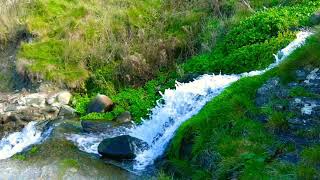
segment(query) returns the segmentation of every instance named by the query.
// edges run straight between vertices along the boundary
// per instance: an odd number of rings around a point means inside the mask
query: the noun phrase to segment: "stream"
[[[162,98],[157,102],[157,106],[152,109],[149,118],[144,120],[142,124],[129,129],[123,128],[119,128],[107,133],[94,134],[90,133],[83,133],[79,120],[63,120],[50,122],[48,126],[44,128],[44,131],[40,131],[36,123],[32,122],[25,127],[22,131],[11,134],[0,141],[0,168],[2,171],[0,174],[0,179],[30,179],[36,177],[42,178],[91,179],[134,179],[138,178],[137,176],[153,167],[154,161],[164,153],[168,144],[181,124],[199,112],[205,104],[221,93],[224,89],[240,79],[244,77],[249,77],[259,75],[275,67],[296,49],[301,46],[312,33],[305,31],[297,33],[297,38],[286,47],[280,51],[275,56],[275,62],[265,69],[246,73],[231,75],[214,74],[201,76],[189,83],[182,83],[176,82],[176,89],[168,89],[162,94]],[[125,163],[115,163],[101,160],[97,150],[99,143],[106,138],[117,136],[127,134],[140,139],[148,143],[150,148],[139,153],[133,162]],[[26,160],[19,160],[15,154],[21,153],[26,156]],[[29,153],[36,149],[37,153]]]

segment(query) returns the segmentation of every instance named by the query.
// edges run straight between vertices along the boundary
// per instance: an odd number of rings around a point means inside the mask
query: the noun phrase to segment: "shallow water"
[[[68,179],[138,179],[137,176],[121,168],[107,164],[97,156],[88,154],[81,151],[71,142],[66,139],[67,133],[81,133],[80,121],[68,120],[54,123],[54,127],[49,137],[42,144],[34,145],[36,152],[32,153],[28,152],[22,153],[26,158],[25,160],[18,160],[20,155],[4,160],[0,160],[0,179]]]

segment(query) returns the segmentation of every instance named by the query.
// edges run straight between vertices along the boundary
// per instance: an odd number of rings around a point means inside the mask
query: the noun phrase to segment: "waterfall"
[[[44,133],[36,127],[37,123],[35,122],[30,122],[23,128],[21,132],[16,132],[9,135],[0,140],[0,160],[9,158],[16,154],[17,153],[24,151],[23,150],[31,145],[39,143],[46,137],[47,133]]]
[[[221,93],[224,89],[240,79],[244,77],[248,77],[260,75],[277,66],[297,48],[304,44],[305,40],[313,33],[304,31],[297,34],[297,38],[286,47],[278,52],[275,56],[275,62],[265,69],[253,71],[235,75],[216,75],[214,74],[210,75],[206,74],[199,77],[193,81],[188,83],[182,83],[176,82],[176,89],[168,89],[162,94],[162,98],[158,101],[156,106],[151,111],[149,118],[144,120],[142,124],[128,131],[127,134],[145,141],[150,145],[150,148],[138,154],[137,155],[133,168],[137,170],[143,170],[149,165],[153,164],[154,160],[163,154],[169,141],[173,138],[174,134],[181,124],[195,115],[202,109],[205,104]],[[99,134],[95,135],[91,134],[77,135],[73,135],[66,137],[72,141],[83,151],[97,154],[97,149],[98,145],[102,140],[103,135]]]
[[[264,70],[253,71],[236,75],[204,75],[189,83],[177,83],[175,90],[168,89],[162,96],[163,104],[158,103],[156,107],[151,112],[149,119],[145,120],[142,124],[131,131],[130,135],[145,141],[150,145],[149,149],[144,151],[137,155],[134,168],[138,170],[142,170],[147,166],[153,163],[155,159],[163,154],[168,143],[173,137],[176,131],[181,124],[199,112],[204,105],[213,98],[221,93],[223,90],[234,82],[244,77],[250,77],[262,74],[278,65],[296,49],[302,45],[303,45],[307,37],[308,37],[313,33],[307,32],[299,32],[296,39],[286,47],[280,51],[275,56],[276,61]]]

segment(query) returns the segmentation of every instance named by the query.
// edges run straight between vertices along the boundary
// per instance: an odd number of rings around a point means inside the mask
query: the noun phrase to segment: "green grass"
[[[159,73],[159,68],[171,68],[181,54],[191,54],[197,49],[198,35],[202,26],[202,19],[210,13],[210,9],[206,0],[201,0],[199,4],[181,0],[181,9],[169,5],[171,1],[155,0],[141,0],[133,1],[125,0],[121,1],[113,0],[106,2],[102,0],[94,1],[33,0],[21,9],[28,11],[18,19],[35,37],[32,43],[23,43],[19,55],[18,64],[22,71],[31,76],[50,81],[55,82],[59,85],[83,90],[87,87],[89,91],[103,91],[114,92],[121,86],[133,85],[139,87]]]
[[[177,177],[185,178],[192,175],[192,179],[210,179],[214,178],[223,179],[234,177],[238,177],[241,179],[263,179],[276,178],[317,177],[315,164],[319,163],[317,147],[302,151],[303,163],[300,165],[286,164],[276,159],[269,159],[272,155],[268,153],[270,147],[279,148],[283,148],[276,140],[274,136],[267,131],[267,126],[282,130],[287,128],[287,122],[284,114],[275,112],[271,117],[271,121],[265,126],[255,119],[257,114],[262,113],[262,109],[257,108],[254,103],[256,91],[268,79],[275,76],[280,76],[283,81],[288,77],[283,74],[289,74],[300,68],[313,66],[314,68],[319,67],[320,54],[316,51],[310,51],[315,49],[320,48],[319,33],[310,39],[306,45],[300,48],[283,63],[279,67],[260,76],[242,79],[228,88],[220,95],[211,101],[196,115],[182,125],[179,129],[171,143],[167,156],[171,166],[168,167],[175,172]],[[220,157],[209,166],[198,159],[206,151],[216,154]],[[185,150],[191,146],[191,150]],[[284,149],[292,149],[288,147]]]
[[[316,97],[320,97],[318,94],[312,93],[307,90],[303,87],[294,87],[296,88],[292,88],[290,91],[290,96],[293,97],[311,97],[315,98]]]

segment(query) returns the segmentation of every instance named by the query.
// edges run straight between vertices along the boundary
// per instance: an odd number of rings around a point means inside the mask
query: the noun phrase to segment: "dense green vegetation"
[[[309,18],[319,5],[319,1],[287,1],[283,0],[267,1],[250,1],[249,4],[242,2],[227,0],[217,2],[205,0],[194,2],[183,0],[177,2],[169,0],[135,1],[70,1],[34,0],[29,3],[18,1],[11,11],[18,10],[29,13],[16,13],[20,21],[20,25],[33,35],[33,42],[23,43],[19,52],[17,66],[19,72],[37,80],[42,79],[54,82],[59,86],[72,88],[82,95],[75,98],[74,105],[83,119],[102,119],[109,120],[126,110],[130,111],[137,122],[148,114],[148,109],[152,108],[160,97],[158,91],[173,86],[175,80],[191,73],[200,74],[210,72],[216,72],[235,73],[264,68],[274,60],[272,54],[286,45],[294,38],[295,29],[309,24]],[[97,93],[105,94],[111,97],[116,104],[114,112],[103,114],[94,114],[86,115],[85,110],[89,100]],[[7,26],[8,22],[0,21]],[[202,51],[201,55],[193,56]],[[5,36],[4,29],[0,31]]]
[[[234,7],[237,3],[231,3],[228,5],[222,6],[221,10],[225,16],[218,18],[219,16],[211,16],[204,18],[202,28],[198,36],[203,46],[209,48],[213,48],[211,52],[207,52],[192,58],[176,69],[163,69],[174,73],[156,73],[157,78],[147,83],[142,88],[115,88],[113,83],[103,78],[107,76],[112,77],[110,70],[114,67],[106,66],[104,70],[98,70],[87,82],[87,89],[89,94],[104,93],[111,96],[120,109],[132,112],[134,118],[138,123],[141,118],[146,116],[149,109],[155,105],[155,101],[160,97],[157,91],[165,89],[160,87],[172,87],[174,80],[190,73],[195,73],[200,74],[210,72],[215,72],[236,73],[248,71],[254,69],[261,69],[272,63],[274,59],[273,54],[288,44],[295,36],[295,29],[301,27],[306,26],[311,24],[309,20],[312,13],[316,10],[320,3],[317,1],[303,1],[304,3],[295,4],[295,2],[285,3],[286,7],[275,7],[257,12],[250,16],[251,11],[242,9],[226,11],[227,7]],[[83,118],[112,119],[117,113],[113,112],[106,115],[90,115]],[[175,23],[174,29],[177,31],[186,26],[185,24]],[[211,47],[203,44],[208,43],[208,38],[216,39],[216,43],[210,41]],[[180,37],[182,32],[178,33],[173,33]],[[172,32],[171,25],[167,31]],[[241,29],[248,29],[251,31],[244,31]],[[169,85],[166,81],[172,82]],[[274,6],[276,3],[268,5]],[[257,6],[257,10],[261,6]]]
[[[256,90],[268,79],[275,76],[280,76],[283,82],[288,81],[288,77],[295,77],[293,74],[296,69],[310,66],[315,67],[320,67],[320,53],[316,49],[320,49],[320,33],[308,41],[307,45],[299,49],[282,64],[277,68],[263,75],[256,77],[242,79],[228,88],[219,96],[206,105],[199,113],[181,126],[172,143],[168,153],[169,167],[177,176],[182,178],[191,177],[194,179],[208,179],[215,178],[222,179],[234,177],[240,177],[240,179],[265,179],[274,178],[278,179],[287,178],[307,178],[305,179],[320,178],[316,168],[319,163],[319,155],[318,146],[313,147],[309,147],[302,152],[303,161],[296,165],[289,164],[273,158],[274,154],[270,153],[270,149],[274,148],[283,153],[292,151],[293,147],[289,144],[283,144],[277,141],[268,130],[272,132],[285,129],[287,125],[284,116],[289,116],[278,112],[273,111],[267,124],[265,126],[256,120],[258,114],[265,113],[265,109],[260,109],[255,106],[255,98]]]
[[[186,72],[198,72],[196,73],[212,72],[235,73],[246,72],[255,69],[263,69],[274,61],[273,53],[280,49],[290,42],[295,37],[292,33],[292,29],[296,29],[300,27],[304,27],[310,25],[310,15],[319,8],[320,2],[316,1],[309,1],[309,2],[291,6],[283,7],[276,7],[260,11],[252,16],[241,21],[235,26],[231,28],[223,38],[217,44],[215,49],[211,52],[200,56],[196,56],[182,66]]]
[[[264,68],[274,61],[273,54],[293,40],[299,28],[311,26],[310,16],[320,8],[320,0],[247,0],[243,1],[229,0],[111,0],[107,1],[103,0],[90,1],[84,0],[33,0],[28,3],[21,0],[1,11],[0,22],[0,43],[13,38],[18,30],[23,29],[32,34],[33,40],[29,42],[23,42],[18,53],[17,67],[19,72],[36,80],[40,79],[52,82],[59,86],[72,89],[76,94],[72,103],[82,120],[112,120],[125,111],[130,111],[135,121],[139,122],[148,115],[149,111],[160,97],[159,91],[174,87],[175,79],[186,79],[190,76],[207,73],[239,73]],[[166,173],[173,173],[174,177],[200,179],[225,178],[258,179],[273,178],[277,179],[304,178],[308,179],[317,176],[317,166],[319,162],[319,147],[308,147],[301,154],[302,160],[298,165],[287,164],[274,158],[270,148],[289,153],[293,147],[289,144],[280,144],[272,134],[287,129],[286,113],[276,112],[271,109],[259,109],[254,105],[255,92],[266,80],[274,76],[280,76],[283,83],[292,81],[294,70],[306,66],[320,67],[319,34],[279,67],[261,76],[243,79],[225,90],[220,96],[209,102],[201,112],[182,125],[172,142],[167,155],[168,161]],[[85,113],[89,102],[98,93],[109,95],[116,105],[109,113]],[[291,97],[300,96],[316,97],[298,87],[290,92]],[[265,113],[271,118],[265,125],[255,120],[256,114]],[[161,173],[160,178],[168,179],[165,174]],[[65,164],[78,165],[71,161]]]

